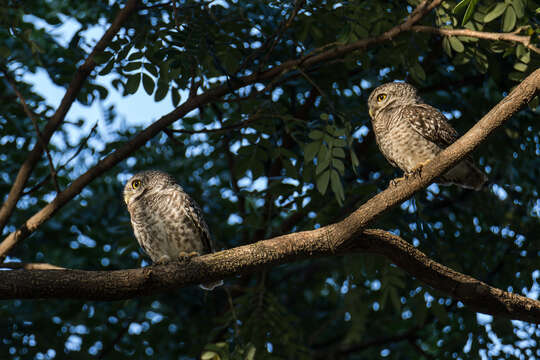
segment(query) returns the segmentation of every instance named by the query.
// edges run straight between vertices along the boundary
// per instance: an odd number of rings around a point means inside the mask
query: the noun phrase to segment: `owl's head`
[[[383,109],[396,106],[402,106],[417,103],[421,101],[420,97],[418,96],[416,88],[407,83],[400,83],[394,82],[384,84],[374,89],[368,99],[368,109],[372,120],[375,120],[377,116]]]
[[[154,170],[149,170],[140,172],[132,176],[124,186],[123,195],[125,203],[128,207],[135,202],[146,196],[161,192],[164,189],[171,186],[177,186],[174,178],[165,172]]]

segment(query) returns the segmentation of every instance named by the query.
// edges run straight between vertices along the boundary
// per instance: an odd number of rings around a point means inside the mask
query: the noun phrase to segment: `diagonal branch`
[[[96,178],[126,158],[167,127],[191,111],[220,98],[243,87],[266,80],[275,79],[299,67],[306,68],[338,58],[357,50],[362,50],[373,44],[389,41],[405,31],[409,31],[411,27],[431,10],[442,2],[442,0],[423,0],[405,22],[392,28],[379,36],[360,40],[346,45],[338,45],[329,49],[320,49],[300,58],[286,61],[279,65],[262,72],[236,78],[234,82],[228,82],[195,96],[189,97],[184,103],[149,126],[124,145],[100,161],[93,167],[74,181],[70,186],[56,196],[54,200],[31,217],[17,230],[9,234],[0,244],[0,257],[4,256],[18,241],[27,237],[64,205],[77,195],[82,189]],[[10,196],[0,211],[0,225],[4,225],[12,211],[18,198]],[[27,167],[28,159],[19,171],[31,171]],[[12,188],[12,192],[21,184],[16,181]],[[14,193],[20,195],[21,187],[20,191]],[[130,1],[124,10],[130,5]]]
[[[499,41],[506,41],[523,44],[524,46],[537,53],[540,54],[540,49],[531,44],[531,36],[518,35],[514,33],[497,33],[476,31],[468,29],[447,29],[428,26],[415,25],[410,29],[414,32],[425,32],[437,34],[445,36],[465,36],[483,39]]]
[[[257,271],[263,268],[314,257],[348,254],[352,252],[373,253],[383,255],[421,281],[450,295],[476,311],[540,324],[540,302],[523,296],[498,289],[471,277],[460,273],[434,261],[401,238],[385,231],[364,228],[385,210],[397,205],[427,185],[440,174],[466,156],[492,132],[540,91],[540,68],[530,75],[488,113],[469,131],[424,167],[422,176],[400,182],[400,186],[388,188],[367,202],[343,221],[313,230],[294,233],[195,258],[188,262],[176,262],[137,269],[113,271],[49,270],[23,271],[3,271],[0,286],[0,299],[27,298],[68,298],[113,300],[153,294],[184,286],[211,281]]]
[[[53,134],[62,123],[67,113],[80,91],[85,81],[95,67],[94,56],[105,49],[127,19],[136,9],[139,0],[128,0],[125,6],[118,14],[109,28],[98,42],[83,64],[79,66],[59,106],[44,128],[41,137],[42,141],[38,141],[20,168],[6,200],[0,209],[0,233],[9,219],[35,166],[39,160],[44,147],[48,144]],[[0,257],[5,253],[0,253]]]

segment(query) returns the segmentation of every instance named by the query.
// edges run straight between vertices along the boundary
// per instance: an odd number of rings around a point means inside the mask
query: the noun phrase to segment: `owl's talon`
[[[393,187],[397,187],[399,182],[400,182],[406,179],[407,177],[408,176],[403,176],[405,177],[402,177],[390,180],[390,185],[395,186]]]
[[[157,265],[161,265],[167,263],[171,261],[171,258],[169,256],[165,255],[163,255],[154,263]]]
[[[409,172],[409,176],[420,177],[421,177],[423,167],[428,164],[431,160],[427,160],[417,165],[413,170]]]
[[[187,261],[194,257],[199,256],[199,253],[195,251],[189,252],[189,253],[182,251],[178,254],[178,256],[179,260],[183,261]]]

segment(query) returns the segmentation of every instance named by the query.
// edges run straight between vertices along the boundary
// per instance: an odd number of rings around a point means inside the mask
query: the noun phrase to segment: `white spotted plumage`
[[[373,90],[368,99],[368,105],[376,140],[381,151],[391,164],[404,170],[406,174],[413,172],[420,166],[436,156],[458,138],[458,134],[447,121],[444,115],[435,108],[425,103],[412,85],[405,83],[386,83]],[[449,170],[436,180],[443,185],[454,184],[466,188],[479,190],[487,180],[487,176],[473,164],[472,158],[468,157]]]
[[[141,247],[154,263],[159,262],[165,262],[186,255],[201,255],[215,251],[214,250],[209,230],[199,207],[174,179],[169,175],[160,171],[150,170],[135,174],[126,184],[124,188],[124,199],[128,207],[135,236]],[[211,289],[223,282],[201,286],[206,289]]]

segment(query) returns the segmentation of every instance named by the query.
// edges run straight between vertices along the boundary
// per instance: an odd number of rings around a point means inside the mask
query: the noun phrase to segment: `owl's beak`
[[[124,197],[124,202],[125,202],[127,206],[129,206],[129,202],[131,198],[131,197],[128,193],[124,193],[123,199]]]
[[[372,119],[373,117],[373,113],[371,109],[369,109],[369,114]]]

